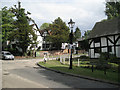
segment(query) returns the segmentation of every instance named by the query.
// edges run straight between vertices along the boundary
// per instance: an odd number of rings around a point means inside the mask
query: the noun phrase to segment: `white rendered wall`
[[[101,46],[107,46],[107,41],[105,37],[102,37],[101,40]]]
[[[114,43],[114,37],[112,36],[107,37],[112,40]],[[111,45],[115,45],[108,40],[108,45],[110,46]]]
[[[95,58],[99,58],[100,56],[100,54],[99,53],[95,53]]]
[[[62,43],[62,45],[61,49],[66,49],[66,46],[69,44],[67,43]]]
[[[116,45],[120,45],[120,38],[117,43],[116,44]]]
[[[117,43],[116,44],[116,45],[120,45],[120,38]],[[116,35],[115,37],[117,40],[118,35]]]
[[[95,47],[100,47],[100,43],[95,43]]]
[[[94,58],[94,49],[91,49],[91,58]]]
[[[115,53],[114,50],[114,46],[112,46],[112,52],[110,52],[110,54],[114,54]]]
[[[107,52],[107,47],[103,48],[102,47],[102,52]]]
[[[94,47],[93,42],[92,42],[90,46],[90,47]]]
[[[116,49],[116,56],[120,58],[120,46],[117,46]]]
[[[43,38],[44,37],[38,36],[37,40],[38,44],[37,47],[41,47],[40,51],[41,50],[42,50]]]
[[[119,35],[115,35],[115,39],[117,39]]]

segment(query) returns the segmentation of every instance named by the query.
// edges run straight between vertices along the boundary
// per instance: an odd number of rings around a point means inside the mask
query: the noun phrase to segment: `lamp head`
[[[70,19],[70,22],[68,22],[69,27],[72,28],[74,27],[75,24],[76,23],[71,20],[73,19]]]

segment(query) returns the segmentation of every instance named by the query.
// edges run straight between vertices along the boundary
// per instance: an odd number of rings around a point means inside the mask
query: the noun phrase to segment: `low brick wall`
[[[47,55],[59,55],[68,54],[68,49],[64,49],[66,50],[60,50],[48,51],[37,51],[36,56],[44,56],[44,53],[47,53]],[[78,50],[78,53],[83,53],[81,54],[85,53],[85,50]],[[69,53],[71,53],[71,50],[69,50]]]
[[[47,55],[62,55],[63,53],[63,51],[61,50],[55,50],[53,51],[37,51],[37,56],[44,56],[44,53],[47,53]]]

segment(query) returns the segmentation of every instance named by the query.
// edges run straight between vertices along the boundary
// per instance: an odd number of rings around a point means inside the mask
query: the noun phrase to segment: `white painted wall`
[[[112,36],[107,37],[110,38],[114,43],[114,37]],[[108,39],[108,45],[115,45],[113,44],[112,44]]]
[[[90,46],[90,47],[94,47],[93,42],[92,42]]]
[[[114,46],[112,46],[112,53],[110,54],[114,54],[115,53],[114,48]]]
[[[62,43],[62,45],[61,49],[66,49],[66,48],[68,45],[68,43]]]
[[[40,51],[41,50],[42,50],[43,39],[44,38],[39,35],[37,39],[38,44],[37,47],[41,47]]]
[[[116,45],[120,45],[120,38],[117,43],[116,44]],[[116,35],[115,37],[117,40],[118,36],[118,35]]]
[[[116,56],[120,58],[120,46],[117,46],[116,49]]]
[[[119,35],[115,35],[115,39],[117,39]]]
[[[91,58],[94,58],[94,49],[91,49]]]
[[[101,46],[107,46],[107,43],[106,45],[107,41],[105,37],[102,37],[101,40]]]
[[[100,54],[99,53],[95,53],[95,58],[99,58],[100,56]]]
[[[35,31],[35,33],[37,36],[37,40],[38,44],[36,48],[32,48],[36,50],[37,50],[37,49],[40,45],[41,49],[39,50],[42,50],[43,38],[38,31]],[[30,50],[31,45],[27,47],[29,48],[26,50]],[[31,35],[30,37],[32,37]]]
[[[102,47],[102,52],[107,52],[107,47],[103,48]]]
[[[100,47],[100,43],[95,43],[95,47]]]
[[[116,44],[116,45],[120,45],[120,38],[117,43]]]

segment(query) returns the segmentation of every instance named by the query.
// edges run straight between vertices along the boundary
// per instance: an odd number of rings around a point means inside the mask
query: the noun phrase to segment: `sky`
[[[95,23],[107,18],[104,12],[105,10],[105,0],[19,0],[20,1],[21,3],[21,7],[25,8],[25,10],[30,12],[31,13],[30,17],[35,20],[35,21],[39,27],[44,23],[52,23],[55,19],[59,17],[67,24],[70,20],[71,19],[75,22],[74,31],[76,27],[79,27],[82,33],[83,36],[84,32],[84,31],[88,30],[92,30],[93,26],[94,28]],[[18,1],[18,0],[5,0],[4,0],[0,2],[1,3],[1,7],[7,6],[9,8],[14,5],[17,5]]]

